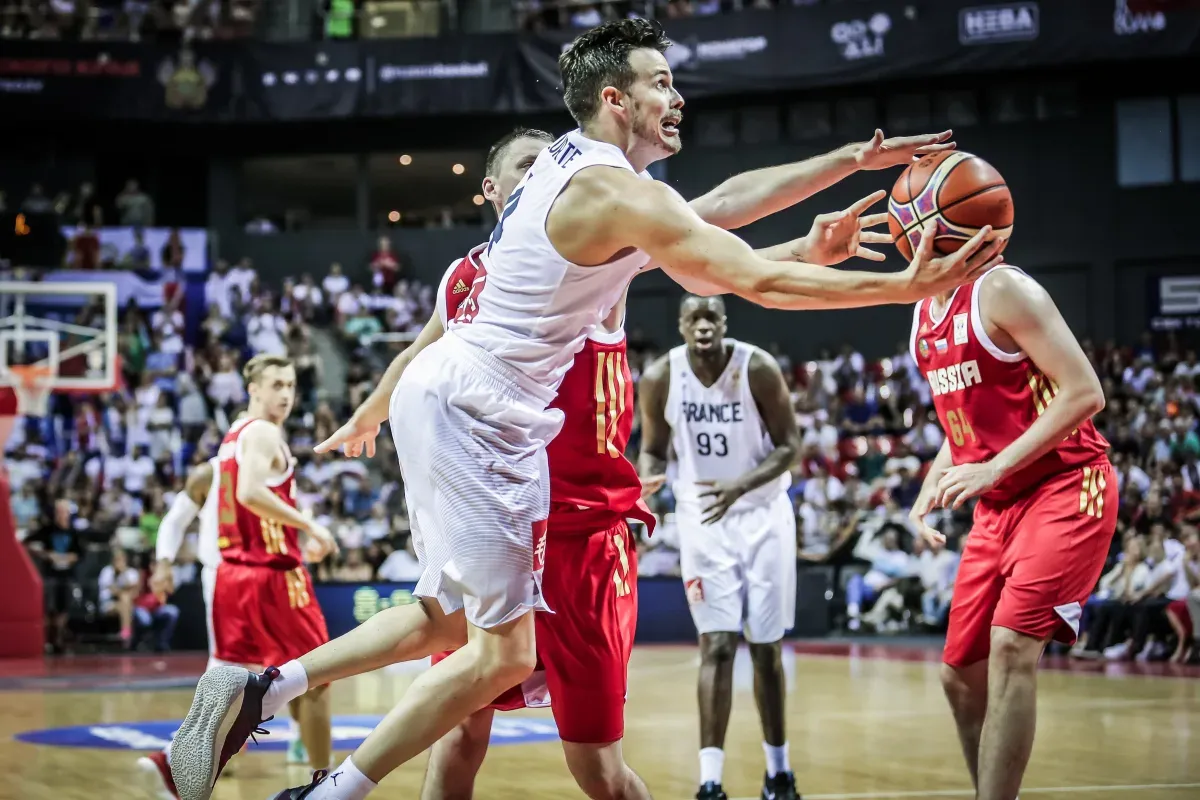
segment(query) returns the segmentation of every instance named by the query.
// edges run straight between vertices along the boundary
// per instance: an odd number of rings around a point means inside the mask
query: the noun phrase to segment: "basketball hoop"
[[[12,385],[17,397],[19,414],[34,417],[43,417],[47,415],[49,407],[49,399],[54,373],[50,366],[34,365],[8,365],[7,370],[16,380]]]

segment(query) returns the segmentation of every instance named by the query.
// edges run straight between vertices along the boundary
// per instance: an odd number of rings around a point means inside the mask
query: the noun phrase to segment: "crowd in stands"
[[[260,0],[0,0],[0,38],[16,38],[42,40],[127,41],[157,40],[162,41],[243,37],[252,34]]]

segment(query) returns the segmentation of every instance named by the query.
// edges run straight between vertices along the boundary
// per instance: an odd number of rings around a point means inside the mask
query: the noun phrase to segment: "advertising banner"
[[[62,116],[179,120],[290,120],[554,110],[562,108],[557,59],[579,30],[540,33],[456,34],[432,38],[315,42],[230,42],[197,45],[195,50],[125,43],[7,42],[0,58],[0,109],[6,112]],[[1162,0],[947,0],[921,3],[864,0],[666,20],[663,27],[676,44],[666,53],[680,89],[686,97],[750,94],[808,87],[1047,66],[1200,55],[1200,6]]]
[[[1194,331],[1200,329],[1200,274],[1165,276],[1148,278],[1147,296],[1150,304],[1149,315],[1151,329],[1163,331],[1186,329]]]
[[[0,107],[6,115],[18,114],[54,118],[71,117],[176,121],[213,121],[231,118],[237,45],[204,43],[172,48],[148,44],[5,40],[0,59]]]

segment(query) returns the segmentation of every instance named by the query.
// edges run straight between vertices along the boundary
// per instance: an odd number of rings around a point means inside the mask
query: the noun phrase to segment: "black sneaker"
[[[701,785],[695,797],[695,800],[728,800],[728,797],[724,791],[721,784],[717,782],[710,781]]]
[[[800,795],[796,789],[794,773],[790,771],[776,773],[773,777],[764,776],[764,782],[760,800],[800,800]]]
[[[209,670],[200,678],[191,708],[172,741],[170,770],[181,800],[208,800],[218,776],[230,759],[236,755],[252,735],[267,733],[261,728],[263,700],[271,683],[280,673],[272,666],[261,674],[254,674],[240,667],[222,666]]]
[[[310,795],[312,791],[324,781],[329,775],[329,770],[318,770],[313,773],[312,781],[306,786],[287,789],[273,796],[270,800],[302,800]]]

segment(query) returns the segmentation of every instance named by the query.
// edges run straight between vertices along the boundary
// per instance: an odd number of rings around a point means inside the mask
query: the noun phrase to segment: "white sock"
[[[722,748],[709,747],[699,750],[700,770],[700,781],[702,785],[710,782],[721,783],[725,755]]]
[[[306,693],[309,688],[307,675],[301,664],[294,660],[286,663],[279,668],[280,674],[271,684],[263,700],[263,706],[262,715],[264,720],[279,713],[290,701]]]
[[[763,748],[766,758],[766,770],[768,777],[772,777],[781,772],[786,772],[790,770],[789,759],[789,746],[787,742],[780,746],[772,746],[764,741]]]
[[[362,800],[378,786],[369,779],[353,764],[352,760],[349,756],[336,770],[332,771],[326,779],[308,796],[307,800]]]

